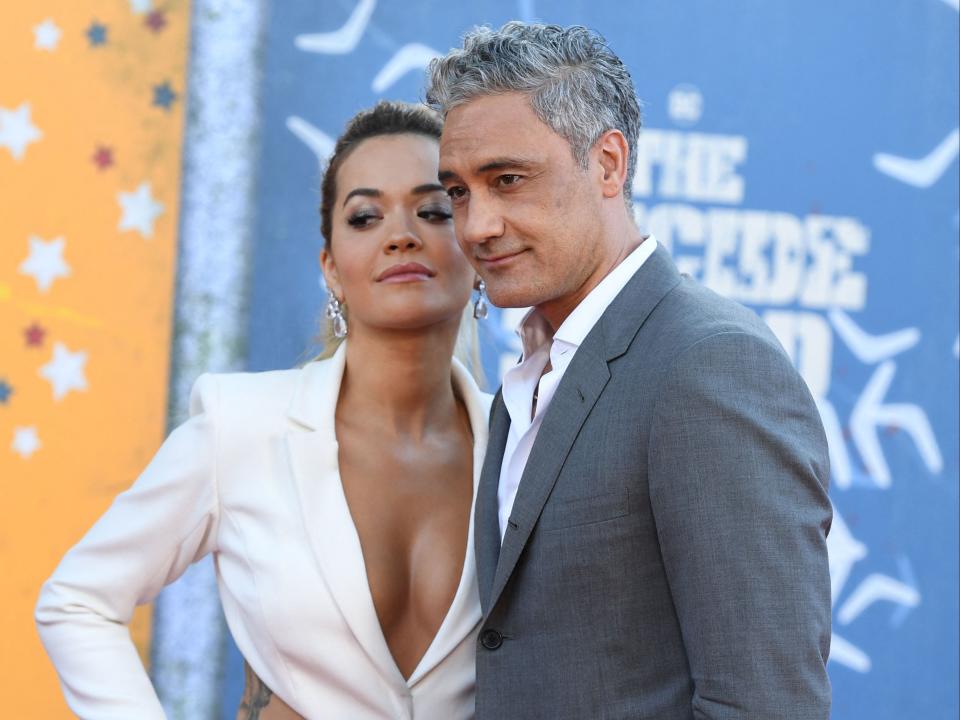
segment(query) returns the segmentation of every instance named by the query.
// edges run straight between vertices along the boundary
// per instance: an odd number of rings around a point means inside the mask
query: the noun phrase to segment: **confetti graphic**
[[[5,3],[0,29],[0,195],[0,488],[5,496],[0,516],[0,563],[4,568],[4,611],[0,617],[0,633],[13,652],[0,652],[0,672],[4,686],[25,690],[5,704],[3,715],[46,719],[70,718],[55,675],[30,621],[40,584],[119,492],[135,481],[165,434],[183,120],[177,88],[185,87],[190,2],[173,0],[156,9],[146,0],[77,3],[72,0],[40,0],[34,3]],[[137,610],[130,631],[144,659],[148,658],[151,607]]]

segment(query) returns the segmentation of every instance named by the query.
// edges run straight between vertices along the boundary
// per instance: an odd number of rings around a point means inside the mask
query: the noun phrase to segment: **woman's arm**
[[[297,713],[272,692],[272,691],[245,662],[244,669],[246,685],[237,716],[237,720],[303,720],[302,716]]]
[[[59,675],[66,699],[72,710],[81,718],[140,720],[164,719],[163,710],[130,638],[127,626],[135,606],[152,601],[162,588],[180,576],[190,564],[216,549],[218,510],[216,467],[217,445],[216,421],[217,383],[213,376],[202,376],[193,387],[190,405],[191,418],[170,435],[142,474],[130,489],[120,495],[82,540],[68,552],[41,591],[35,615],[40,636]]]

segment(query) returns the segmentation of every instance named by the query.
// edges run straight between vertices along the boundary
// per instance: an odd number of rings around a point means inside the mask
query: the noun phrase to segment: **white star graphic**
[[[87,385],[84,370],[87,359],[87,352],[70,352],[64,344],[57,342],[54,347],[52,360],[41,368],[39,374],[51,383],[52,387],[54,400],[59,401],[71,390],[87,390]]]
[[[122,192],[118,193],[118,200],[122,209],[122,216],[118,226],[119,231],[137,230],[144,238],[152,238],[155,219],[164,212],[163,204],[156,202],[152,196],[149,182],[143,182],[134,192],[126,193]]]
[[[47,292],[55,279],[68,276],[72,273],[68,264],[63,260],[63,253],[65,241],[62,237],[47,241],[32,235],[29,239],[30,250],[28,258],[21,263],[18,269],[19,273],[33,277],[40,291]]]
[[[61,30],[52,19],[47,19],[34,27],[33,30],[35,37],[35,49],[51,52],[57,49],[58,44],[62,34]]]
[[[42,132],[32,124],[30,116],[30,104],[25,102],[14,110],[6,110],[0,106],[0,147],[6,147],[17,161],[21,160],[29,144],[38,140],[43,136]]]
[[[14,430],[14,437],[12,445],[12,450],[26,459],[30,458],[41,446],[35,427],[16,427]]]
[[[152,0],[129,0],[132,12],[136,14],[144,14],[152,9]]]

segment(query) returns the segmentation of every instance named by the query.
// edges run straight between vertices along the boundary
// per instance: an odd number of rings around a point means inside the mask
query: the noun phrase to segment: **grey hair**
[[[569,143],[574,157],[583,169],[587,168],[589,152],[603,133],[614,128],[625,136],[629,149],[627,175],[623,190],[627,207],[631,205],[633,175],[636,167],[636,148],[641,125],[640,107],[629,71],[600,34],[581,26],[566,27],[510,21],[497,30],[486,27],[473,28],[464,36],[462,49],[452,49],[446,56],[434,59],[429,65],[426,101],[445,117],[450,110],[477,97],[512,92],[526,93],[538,118]]]

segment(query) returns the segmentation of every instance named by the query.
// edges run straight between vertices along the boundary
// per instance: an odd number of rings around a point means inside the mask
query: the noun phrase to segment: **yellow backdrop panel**
[[[4,3],[0,13],[0,486],[4,495],[0,508],[0,675],[5,717],[40,718],[70,717],[33,626],[32,611],[39,588],[63,554],[142,470],[164,436],[172,318],[189,14],[189,0],[38,0]],[[147,656],[150,613],[140,609],[132,631],[142,655]]]

